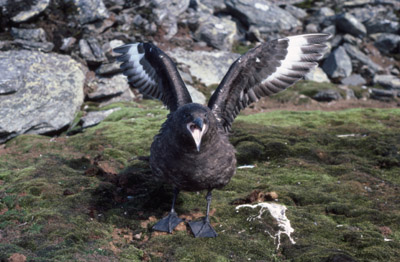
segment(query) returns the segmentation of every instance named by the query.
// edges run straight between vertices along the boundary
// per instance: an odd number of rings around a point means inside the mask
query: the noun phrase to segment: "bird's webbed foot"
[[[213,227],[211,225],[208,218],[207,217],[200,221],[192,221],[188,223],[195,237],[208,237],[210,238],[217,237],[217,234]]]
[[[175,229],[177,225],[183,221],[183,220],[178,217],[176,212],[170,212],[167,216],[163,218],[159,221],[153,226],[153,230],[171,233]]]

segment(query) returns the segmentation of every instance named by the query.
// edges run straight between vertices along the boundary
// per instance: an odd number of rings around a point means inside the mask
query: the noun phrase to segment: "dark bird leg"
[[[213,228],[210,223],[209,215],[209,211],[212,197],[211,189],[207,194],[206,198],[207,202],[207,210],[206,217],[201,221],[195,221],[189,222],[189,226],[190,226],[193,233],[196,238],[199,237],[215,237],[218,235],[217,234]]]
[[[175,203],[177,196],[179,193],[179,189],[175,188],[173,198],[171,210],[169,214],[154,225],[153,228],[154,230],[172,233],[173,229],[180,223],[184,221],[178,217],[176,212],[175,211],[174,206],[175,208]]]

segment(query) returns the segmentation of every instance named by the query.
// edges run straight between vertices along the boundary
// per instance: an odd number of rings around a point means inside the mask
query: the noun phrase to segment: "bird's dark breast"
[[[229,142],[226,137],[202,149],[198,152],[194,150],[191,152],[185,152],[174,146],[162,139],[156,137],[151,147],[151,151],[150,164],[154,175],[182,190],[191,191],[210,190],[216,188],[221,188],[228,184],[236,169],[236,161],[234,148]]]

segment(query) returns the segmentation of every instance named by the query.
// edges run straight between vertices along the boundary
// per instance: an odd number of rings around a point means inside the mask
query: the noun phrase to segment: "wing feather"
[[[114,52],[122,54],[117,57],[117,61],[123,62],[120,66],[124,75],[126,75],[131,86],[138,89],[142,94],[159,99],[172,111],[174,111],[182,105],[193,102],[190,95],[181,77],[178,72],[172,59],[156,46],[150,43],[135,43],[121,46],[114,49]]]
[[[233,121],[239,112],[250,104],[262,97],[268,96],[281,91],[292,85],[299,80],[312,69],[318,65],[318,60],[322,58],[327,49],[326,41],[331,37],[327,34],[308,34],[302,35],[292,36],[267,42],[257,47],[250,50],[234,62],[210,99],[208,105],[225,130],[229,131]]]

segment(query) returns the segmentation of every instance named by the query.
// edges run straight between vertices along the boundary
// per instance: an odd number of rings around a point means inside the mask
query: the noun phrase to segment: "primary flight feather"
[[[235,149],[229,142],[228,133],[235,118],[242,109],[261,98],[284,90],[299,80],[312,69],[318,65],[318,60],[322,58],[327,49],[326,43],[331,35],[325,34],[305,34],[278,39],[266,42],[250,50],[234,62],[211,97],[207,106],[193,103],[189,93],[172,59],[156,46],[150,43],[134,43],[115,48],[114,52],[122,54],[116,59],[122,63],[121,67],[130,84],[144,94],[159,99],[169,108],[170,112],[158,135],[156,135],[150,149],[150,165],[154,175],[173,185],[175,189],[172,206],[170,213],[156,224],[153,228],[159,231],[171,232],[182,221],[177,215],[174,208],[176,198],[180,190],[191,191],[207,190],[207,210],[206,217],[199,221],[190,221],[189,225],[195,237],[214,237],[218,235],[210,224],[209,213],[212,189],[221,188],[227,184],[235,173],[236,167]]]

